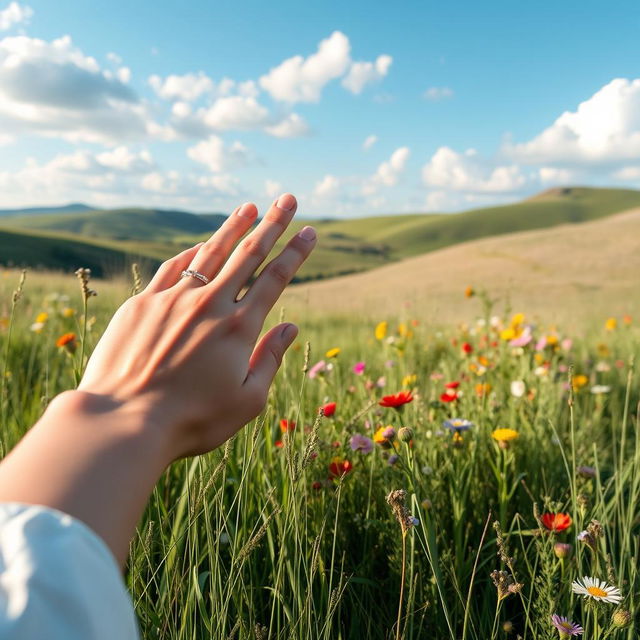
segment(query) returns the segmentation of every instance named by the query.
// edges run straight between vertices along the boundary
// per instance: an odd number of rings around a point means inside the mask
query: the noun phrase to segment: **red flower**
[[[329,466],[329,472],[330,476],[334,478],[343,476],[350,472],[353,467],[352,463],[348,460],[341,460],[335,457]]]
[[[572,520],[569,514],[563,513],[544,513],[540,518],[541,522],[547,530],[555,532],[560,532],[571,526]]]
[[[322,487],[322,483],[318,481],[314,481],[312,484],[312,488],[317,491],[321,489]]]
[[[462,349],[465,354],[471,354],[474,350],[472,345],[468,342],[464,342],[462,345]]]
[[[336,402],[330,402],[321,407],[321,411],[322,411],[324,416],[326,417],[330,417],[334,415],[336,408]]]
[[[445,384],[445,388],[448,389],[456,389],[460,386],[460,382],[458,381],[453,381]]]
[[[458,394],[454,391],[451,390],[444,393],[440,395],[440,400],[443,402],[452,402],[458,399]]]
[[[279,440],[278,440],[274,443],[277,448],[282,448],[284,445],[283,441]]]
[[[283,433],[289,431],[294,431],[296,427],[296,422],[291,420],[284,419],[280,419],[280,428]]]
[[[384,407],[395,408],[399,408],[408,403],[412,402],[413,397],[410,391],[402,391],[394,395],[384,396],[380,402],[379,400],[379,405]]]
[[[67,345],[76,341],[76,335],[73,333],[65,333],[56,340],[56,346],[63,347]]]

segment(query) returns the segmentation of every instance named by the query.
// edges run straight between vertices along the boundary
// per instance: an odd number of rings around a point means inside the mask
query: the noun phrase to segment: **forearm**
[[[125,562],[131,538],[154,485],[171,459],[170,449],[165,430],[153,422],[152,414],[141,406],[118,405],[103,397],[74,391],[64,393],[54,399],[44,415],[0,465],[0,500],[44,505],[65,512],[89,525],[108,545],[122,566]]]

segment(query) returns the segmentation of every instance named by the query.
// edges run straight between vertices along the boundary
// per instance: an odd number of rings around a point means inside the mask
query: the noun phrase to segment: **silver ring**
[[[188,269],[181,272],[181,278],[186,277],[193,277],[200,280],[205,284],[208,284],[210,281],[208,277],[201,273],[194,270]]]

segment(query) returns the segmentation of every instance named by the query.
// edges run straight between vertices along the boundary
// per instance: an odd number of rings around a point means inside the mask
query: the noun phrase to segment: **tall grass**
[[[637,324],[604,330],[604,317],[585,335],[535,351],[535,341],[519,349],[500,337],[500,327],[472,320],[483,312],[473,299],[467,327],[425,327],[398,316],[344,319],[314,312],[296,319],[302,327],[271,392],[267,409],[226,445],[208,455],[176,462],[159,478],[132,544],[127,579],[145,639],[177,640],[215,638],[544,640],[559,637],[551,622],[552,613],[568,616],[585,628],[585,638],[629,640],[638,637],[633,624],[623,628],[611,626],[613,611],[628,610],[635,618],[639,588],[640,439],[638,438],[638,376],[633,361],[640,354]],[[29,280],[12,314],[12,293],[19,273],[1,279],[0,331],[4,372],[0,442],[4,454],[39,416],[52,396],[73,385],[80,349],[73,354],[54,345],[64,331],[80,331],[87,315],[86,352],[89,352],[116,305],[127,295],[127,285],[98,285],[84,315],[82,296],[73,278],[31,288]],[[620,605],[592,604],[571,592],[572,580],[588,575],[619,586],[625,599]],[[408,443],[397,438],[367,454],[350,449],[350,439],[355,433],[372,437],[380,425],[411,428],[413,436]],[[407,510],[419,521],[406,529],[406,538],[385,498],[392,490],[405,489]],[[413,389],[413,401],[400,411],[377,404],[382,395]],[[572,526],[550,533],[539,522],[542,513],[571,515]],[[455,417],[470,419],[475,425],[455,439],[442,421]],[[596,519],[604,532],[591,546],[575,536]],[[518,431],[518,437],[504,449],[490,435],[499,426]],[[514,592],[501,599],[490,574],[502,570]],[[455,402],[441,402],[445,381],[461,381]],[[346,475],[330,475],[330,465],[347,459],[354,467]],[[309,379],[309,367],[323,358],[331,367],[325,374]],[[39,334],[29,328],[41,310],[50,313]],[[389,331],[381,341],[374,334],[377,320],[389,320]],[[337,402],[334,416],[324,417],[317,410],[327,402]],[[524,381],[525,396],[511,395],[511,381]],[[556,542],[571,543],[572,553],[558,558]],[[296,429],[282,433],[279,421],[296,421]],[[364,375],[352,372],[353,363],[365,361]],[[608,393],[591,393],[592,386],[610,386]],[[535,335],[553,335],[551,328],[537,327]],[[335,346],[342,350],[334,359],[324,353]],[[63,308],[75,308],[75,315],[64,318]],[[466,354],[460,346],[469,342],[474,352]]]

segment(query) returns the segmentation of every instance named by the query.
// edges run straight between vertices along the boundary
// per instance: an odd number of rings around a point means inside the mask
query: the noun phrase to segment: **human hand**
[[[295,325],[285,323],[272,328],[258,341],[266,316],[315,245],[317,236],[311,227],[306,227],[290,240],[282,252],[266,266],[242,298],[237,298],[293,218],[298,203],[291,194],[283,194],[271,207],[258,226],[233,250],[234,245],[250,228],[258,214],[254,204],[240,206],[207,242],[189,249],[164,263],[144,291],[126,301],[117,311],[91,357],[78,389],[83,392],[96,395],[127,411],[139,412],[166,443],[171,459],[206,452],[220,445],[264,409],[269,388],[281,362],[282,356],[298,334]],[[193,277],[180,278],[181,272],[188,267],[209,277],[208,285]]]

